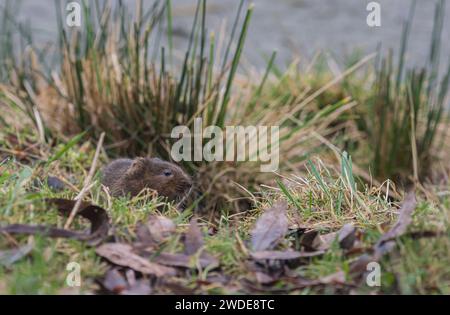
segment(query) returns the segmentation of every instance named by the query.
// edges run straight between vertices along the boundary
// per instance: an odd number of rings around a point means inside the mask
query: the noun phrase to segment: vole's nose
[[[193,182],[191,178],[187,176],[184,176],[178,183],[178,192],[183,194],[186,193],[191,190],[193,186]]]
[[[193,185],[193,181],[191,177],[187,176],[186,175],[185,181],[186,185],[190,187],[194,186]]]
[[[188,188],[191,188],[193,185],[193,181],[191,177],[187,175],[185,175],[183,179],[183,185]]]

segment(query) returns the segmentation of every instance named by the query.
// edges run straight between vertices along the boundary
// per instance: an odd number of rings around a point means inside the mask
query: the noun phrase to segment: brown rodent
[[[176,165],[157,158],[137,158],[133,160],[129,159],[119,159],[112,162],[103,169],[102,184],[108,187],[113,196],[124,196],[129,195],[133,197],[137,195],[145,189],[149,189],[157,191],[160,196],[167,197],[170,201],[179,200],[185,196],[192,186],[192,180],[181,168]]]

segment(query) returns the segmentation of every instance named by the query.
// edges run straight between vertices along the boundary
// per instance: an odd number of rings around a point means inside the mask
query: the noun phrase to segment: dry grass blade
[[[84,196],[89,190],[91,186],[91,182],[96,170],[98,160],[100,152],[102,148],[105,137],[105,133],[102,133],[99,141],[97,147],[91,166],[90,170],[86,178],[82,189],[76,199],[77,201],[72,210],[64,227],[66,229],[68,229],[72,223],[75,216],[80,208]]]

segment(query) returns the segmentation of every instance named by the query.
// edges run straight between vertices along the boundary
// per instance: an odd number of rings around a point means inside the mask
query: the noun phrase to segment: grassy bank
[[[209,270],[198,266],[193,258],[192,267],[184,269],[177,276],[160,279],[152,287],[153,293],[271,293],[383,293],[390,294],[431,293],[448,294],[450,289],[449,250],[449,227],[450,201],[447,186],[427,188],[426,192],[418,194],[418,202],[408,234],[396,239],[396,250],[381,259],[381,286],[372,288],[354,281],[350,267],[361,254],[369,250],[397,219],[399,202],[391,201],[383,187],[365,186],[354,192],[345,172],[333,165],[315,158],[303,174],[280,178],[277,186],[263,188],[253,209],[245,213],[229,214],[230,207],[224,207],[222,214],[214,220],[200,218],[199,225],[204,236],[204,251],[217,258],[220,267]],[[42,201],[49,198],[75,198],[81,187],[95,151],[91,143],[83,141],[70,149],[61,144],[51,149],[33,146],[34,136],[21,131],[19,140],[11,133],[3,134],[2,151],[14,152],[18,156],[18,145],[23,146],[19,160],[2,161],[1,170],[1,203],[2,225],[18,223],[48,225],[63,227],[66,219],[57,215],[57,211]],[[6,253],[2,251],[1,293],[24,294],[37,293],[53,294],[90,293],[98,291],[110,264],[95,254],[95,249],[78,241],[49,239],[45,237],[4,235],[1,240],[1,249],[20,248],[27,251],[10,265]],[[110,199],[97,181],[86,199],[107,210],[114,230],[114,240],[130,244],[138,238],[137,226],[156,214],[161,214],[177,223],[177,228],[158,247],[157,252],[178,253],[183,246],[183,234],[187,231],[192,213],[181,212],[151,195],[133,199]],[[278,251],[293,250],[310,251],[306,234],[316,231],[323,236],[338,231],[346,224],[353,224],[358,230],[355,243],[351,249],[341,248],[337,240],[332,241],[323,255],[292,262],[263,260],[256,264],[252,257],[252,231],[258,219],[272,204],[286,199],[289,230],[276,247]],[[66,267],[69,262],[77,262],[81,265],[82,285],[79,289],[66,286],[67,271]],[[47,185],[48,176],[56,176],[66,182],[66,190],[55,192],[54,184]],[[71,227],[75,230],[84,230],[88,226],[85,221],[77,219]],[[42,154],[42,161],[51,160],[60,152],[64,153],[51,163],[28,163]],[[303,286],[306,280],[323,282]],[[102,153],[101,164],[108,158]],[[417,236],[422,232],[427,233],[428,237]],[[287,266],[291,269],[287,275],[285,270]],[[265,273],[269,279],[262,278]]]

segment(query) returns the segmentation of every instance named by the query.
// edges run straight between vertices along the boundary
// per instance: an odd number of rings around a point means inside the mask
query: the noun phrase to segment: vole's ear
[[[152,170],[156,172],[157,171],[161,169],[161,165],[165,162],[159,158],[155,157],[152,158],[148,158],[146,159],[149,167]]]
[[[153,157],[155,158],[150,158],[150,161],[154,163],[160,163],[165,162],[160,159],[161,158]]]
[[[145,158],[139,157],[135,159],[134,159],[132,164],[131,165],[128,169],[126,173],[127,176],[131,177],[135,177],[143,174],[147,166],[145,165],[148,163]]]

